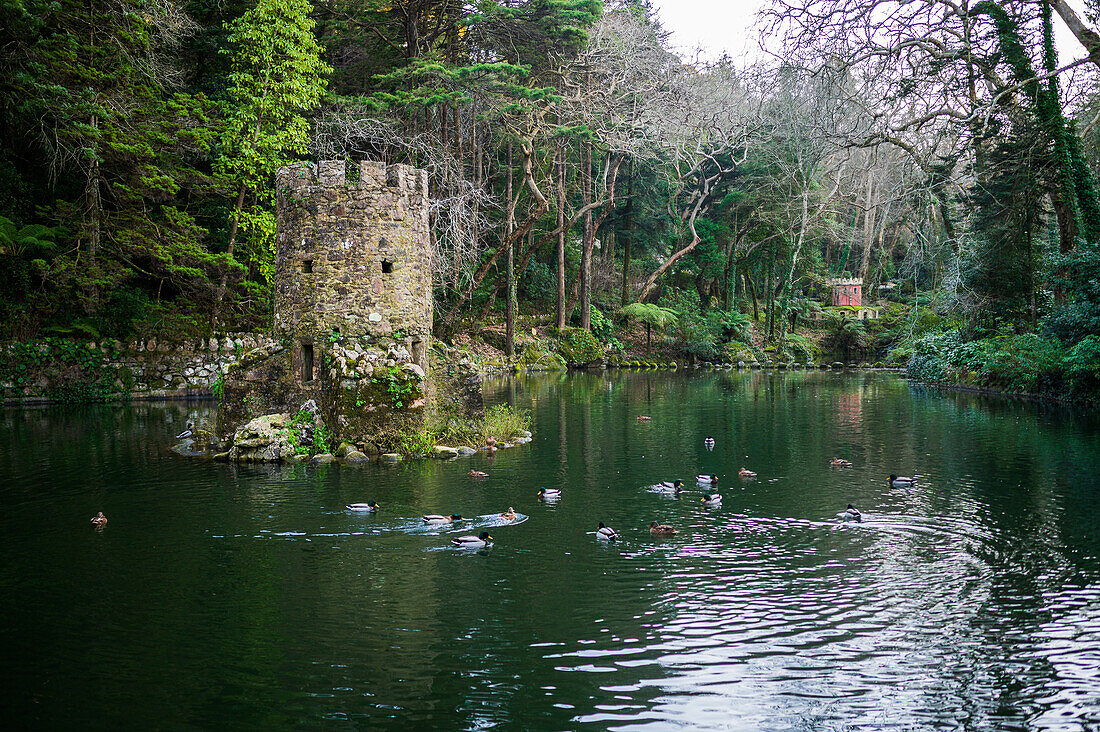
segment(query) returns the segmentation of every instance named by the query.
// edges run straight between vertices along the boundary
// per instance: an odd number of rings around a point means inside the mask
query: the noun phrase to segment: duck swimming
[[[609,541],[614,541],[619,537],[613,528],[606,526],[602,521],[599,522],[597,531],[595,532],[598,539]]]
[[[676,529],[670,525],[664,524],[659,524],[654,520],[649,526],[651,534],[655,535],[670,536],[678,533]]]
[[[460,515],[454,514],[448,516],[446,515],[432,515],[423,515],[423,522],[430,524],[451,524],[459,520],[465,520]]]
[[[468,472],[468,476],[472,478],[483,478],[488,477],[488,473],[481,471],[472,469]]]
[[[466,548],[478,548],[487,546],[493,540],[487,531],[483,531],[480,535],[476,536],[470,535],[461,536],[450,541],[455,546]]]
[[[742,467],[738,472],[739,477],[744,478],[753,478],[757,476],[757,473]]]
[[[510,521],[516,520],[516,514],[513,507],[510,506],[508,510],[500,515],[500,518]]]
[[[907,487],[916,485],[916,478],[900,476],[894,474],[890,474],[889,479],[890,484],[895,487]]]
[[[839,514],[838,515],[847,520],[861,521],[861,514],[859,510],[854,507],[850,502],[847,506],[846,510]]]
[[[709,475],[701,474],[696,476],[697,483],[704,484],[716,485],[718,482],[718,476],[714,474]]]
[[[721,504],[722,500],[722,496],[717,493],[707,493],[702,497],[701,502],[706,506],[717,506]]]
[[[677,478],[674,482],[662,481],[655,486],[659,488],[669,489],[678,494],[683,491],[683,481]]]
[[[561,497],[562,493],[561,489],[549,488],[551,489],[541,488],[537,494],[540,499],[556,499]]]
[[[705,448],[712,451],[715,445],[715,440],[711,437],[707,437],[704,441]]]
[[[97,527],[101,527],[107,523],[107,518],[101,510],[98,514],[89,521]]]
[[[647,422],[651,421],[651,417],[650,416],[642,415],[638,415],[635,419],[639,422]]]
[[[832,457],[829,462],[830,466],[835,467],[849,467],[853,464],[850,461],[843,459]]]
[[[366,503],[354,503],[346,505],[345,508],[350,511],[357,512],[376,512],[380,506],[374,500]]]

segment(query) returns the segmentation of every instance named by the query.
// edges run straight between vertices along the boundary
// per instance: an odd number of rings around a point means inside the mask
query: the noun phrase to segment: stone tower
[[[395,434],[412,429],[423,419],[424,387],[432,323],[432,257],[429,232],[427,172],[407,166],[363,161],[348,171],[344,161],[323,161],[318,164],[300,163],[280,168],[276,177],[277,248],[274,272],[274,336],[278,344],[246,354],[226,376],[219,406],[219,431],[223,436],[260,415],[295,414],[312,399],[319,422],[337,439],[356,444],[369,453]]]

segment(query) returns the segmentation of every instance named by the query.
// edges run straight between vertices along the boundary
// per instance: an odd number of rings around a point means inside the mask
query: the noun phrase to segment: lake
[[[212,420],[212,405],[180,403],[0,411],[0,469],[4,494],[0,626],[6,658],[2,673],[9,723],[30,728],[264,728],[501,730],[1097,730],[1100,726],[1100,424],[1096,417],[1027,403],[926,390],[884,373],[734,372],[522,376],[489,382],[488,402],[509,401],[532,412],[533,443],[466,459],[363,466],[236,466],[182,458],[167,451],[186,422]],[[495,543],[482,550],[455,549],[451,537],[489,530]],[[719,507],[704,507],[698,473],[718,475]],[[450,527],[424,527],[424,513],[457,513],[471,519]],[[347,512],[344,504],[372,500],[382,504],[376,515]],[[647,527],[654,520],[674,525],[678,535],[654,538]],[[608,545],[593,534],[601,520],[621,536]],[[915,487],[891,487],[888,474],[917,475]],[[678,478],[687,484],[679,496],[652,486]],[[858,523],[837,516],[850,502],[863,512]],[[560,501],[539,501],[539,487],[562,489]],[[99,532],[88,521],[101,509],[110,522]],[[521,515],[511,524],[496,517],[511,506]],[[829,467],[834,455],[852,461],[851,468]],[[755,480],[737,477],[741,466],[759,473]]]

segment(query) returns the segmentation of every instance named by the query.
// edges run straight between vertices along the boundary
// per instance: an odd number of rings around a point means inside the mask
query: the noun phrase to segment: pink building
[[[830,285],[832,289],[832,306],[842,306],[861,307],[861,288],[862,284],[860,279],[853,278],[851,279],[835,279],[830,281]]]

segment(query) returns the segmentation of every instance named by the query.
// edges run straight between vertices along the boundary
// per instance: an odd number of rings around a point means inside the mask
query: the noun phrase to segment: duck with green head
[[[423,515],[423,521],[428,524],[439,525],[448,524],[452,524],[457,521],[466,520],[458,514],[446,515],[429,514],[431,515]]]
[[[469,535],[461,536],[451,540],[453,545],[463,548],[480,548],[488,545],[494,540],[487,531],[483,531],[477,536]]]

